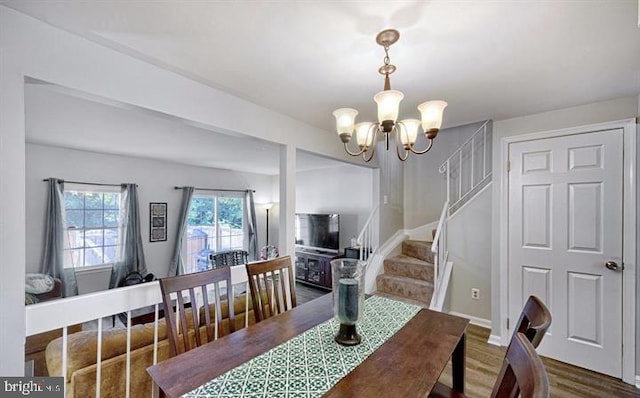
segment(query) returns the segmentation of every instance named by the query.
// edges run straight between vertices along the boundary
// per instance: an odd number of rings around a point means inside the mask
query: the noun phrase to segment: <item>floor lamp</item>
[[[273,205],[272,203],[268,203],[264,205],[264,206],[266,210],[266,246],[270,245],[269,244],[269,211],[272,207]]]

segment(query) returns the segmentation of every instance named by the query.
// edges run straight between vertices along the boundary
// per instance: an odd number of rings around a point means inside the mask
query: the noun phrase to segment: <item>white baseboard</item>
[[[477,317],[457,312],[453,311],[449,311],[449,314],[452,315],[461,317],[469,319],[471,324],[485,328],[490,329],[491,329],[491,322],[490,320]]]
[[[502,346],[501,342],[501,338],[500,336],[491,334],[488,339],[487,343],[491,345],[498,346],[498,347]]]
[[[640,376],[638,375],[636,375],[635,378],[635,387],[639,389],[640,389]]]

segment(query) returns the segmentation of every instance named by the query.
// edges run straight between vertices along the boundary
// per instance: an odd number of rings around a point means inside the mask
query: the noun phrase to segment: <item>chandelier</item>
[[[403,161],[407,159],[410,152],[421,154],[428,152],[431,148],[442,123],[443,112],[448,103],[444,101],[436,100],[424,102],[417,107],[421,114],[421,120],[413,119],[408,119],[397,121],[400,101],[405,97],[401,91],[391,89],[389,76],[396,71],[396,66],[391,64],[388,52],[391,45],[398,41],[400,33],[392,28],[379,33],[376,38],[376,42],[383,47],[385,52],[384,63],[378,70],[380,74],[384,75],[384,89],[373,97],[377,105],[378,123],[362,122],[355,125],[355,117],[359,114],[357,110],[350,108],[337,109],[333,113],[336,119],[337,132],[348,154],[352,156],[362,156],[367,163],[373,158],[375,151],[375,144],[378,139],[378,134],[383,134],[386,141],[386,149],[389,150],[389,136],[395,133],[396,151],[398,158]],[[415,144],[418,138],[418,129],[420,125],[428,142],[425,149],[416,149]],[[349,149],[348,145],[355,130],[358,150],[353,151]]]

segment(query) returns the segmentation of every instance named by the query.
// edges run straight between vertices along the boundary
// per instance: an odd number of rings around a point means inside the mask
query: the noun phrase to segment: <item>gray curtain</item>
[[[63,297],[73,296],[78,294],[77,282],[74,268],[64,268],[64,249],[65,245],[64,232],[65,228],[64,207],[64,184],[63,180],[53,178],[49,178],[46,211],[44,246],[41,268],[41,272],[52,276],[61,280]]]
[[[181,254],[182,248],[182,243],[187,230],[187,221],[190,207],[194,191],[194,187],[182,187],[182,199],[178,223],[174,252],[170,263],[168,276],[176,276],[184,273],[184,266]]]
[[[247,210],[248,218],[248,252],[250,260],[259,260],[258,243],[258,238],[256,225],[255,202],[254,204],[253,191],[251,190],[247,190],[245,196],[245,201]]]
[[[143,248],[141,234],[137,187],[135,184],[122,184],[122,191],[120,211],[122,227],[120,238],[120,252],[117,260],[113,264],[109,288],[117,287],[119,283],[128,274],[132,272],[137,272],[144,276],[148,273]]]

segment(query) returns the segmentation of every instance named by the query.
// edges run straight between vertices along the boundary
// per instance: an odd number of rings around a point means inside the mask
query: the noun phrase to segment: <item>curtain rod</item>
[[[245,189],[247,190],[231,189],[219,189],[205,188],[201,188],[195,187],[194,190],[205,191],[209,191],[228,192],[245,192],[250,191],[254,193],[255,193],[255,190]],[[185,187],[174,186],[175,191],[176,190],[182,189]]]
[[[124,184],[116,184],[100,183],[82,182],[78,181],[74,181],[60,180],[65,183],[84,185],[103,186],[120,187]],[[47,182],[50,180],[48,179],[43,179],[43,182]],[[137,188],[137,186],[139,185],[135,184]]]

